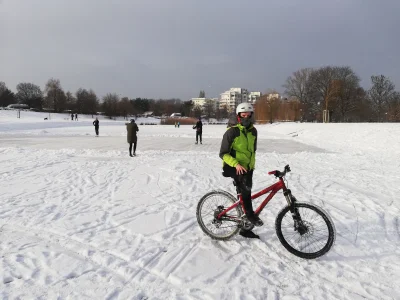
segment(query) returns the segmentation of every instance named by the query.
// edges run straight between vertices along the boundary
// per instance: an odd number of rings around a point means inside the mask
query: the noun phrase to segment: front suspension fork
[[[303,222],[298,210],[298,209],[295,205],[295,204],[297,201],[297,200],[292,194],[290,189],[288,189],[283,192],[283,193],[287,201],[292,217],[294,221],[294,226],[295,230],[297,230],[302,226]]]

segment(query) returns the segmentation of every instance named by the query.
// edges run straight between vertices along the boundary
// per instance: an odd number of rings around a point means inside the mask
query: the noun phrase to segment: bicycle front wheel
[[[275,226],[276,232],[279,239],[283,246],[291,253],[299,257],[307,259],[314,259],[325,254],[330,250],[334,243],[336,234],[334,225],[328,214],[321,208],[312,204],[306,203],[295,203],[295,208],[298,212],[301,220],[296,226],[288,206],[281,210],[276,219]]]
[[[231,206],[237,201],[236,198],[227,192],[223,191],[212,191],[203,196],[198,203],[196,214],[199,225],[205,234],[216,240],[227,240],[239,232],[240,219],[242,214],[241,210],[238,206],[229,211],[222,219],[217,219],[216,216],[225,209]]]

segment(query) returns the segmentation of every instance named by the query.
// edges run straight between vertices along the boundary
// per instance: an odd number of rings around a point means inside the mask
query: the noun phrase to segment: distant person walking
[[[200,144],[202,144],[202,129],[203,125],[201,121],[201,117],[199,117],[197,122],[196,125],[193,126],[193,129],[196,129],[196,140],[195,144],[198,144],[198,140],[200,139]]]
[[[96,136],[100,135],[99,134],[99,121],[97,117],[96,118],[94,122],[93,120],[93,124],[95,128]]]
[[[180,126],[180,122],[178,120],[177,125],[179,129]]]
[[[71,117],[72,122],[74,119],[74,114],[72,112]]]
[[[130,123],[126,123],[127,135],[127,141],[129,144],[129,154],[131,157],[136,155],[137,141],[137,133],[139,130],[139,129],[133,118],[132,120],[131,118]],[[132,145],[133,147],[133,155],[132,152]]]
[[[78,121],[78,114],[76,112],[75,116],[75,120]]]

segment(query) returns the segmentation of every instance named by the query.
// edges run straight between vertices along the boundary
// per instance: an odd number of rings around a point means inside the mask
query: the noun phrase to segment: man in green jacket
[[[127,141],[129,144],[129,154],[131,157],[136,155],[135,152],[136,152],[137,142],[137,133],[139,130],[139,129],[134,119],[131,119],[130,122],[125,124],[126,125],[127,133]],[[133,156],[132,153],[132,146],[134,143],[133,152]]]
[[[240,103],[236,109],[236,115],[228,122],[228,128],[223,137],[219,155],[223,162],[223,173],[225,177],[232,177],[237,183],[242,195],[245,212],[247,218],[254,226],[262,226],[263,222],[253,211],[251,196],[252,181],[253,171],[255,167],[255,155],[257,147],[257,131],[252,122],[252,118],[254,110],[253,105],[249,103]],[[240,234],[245,237],[252,238],[260,238],[255,234],[250,230],[244,230],[242,227]]]

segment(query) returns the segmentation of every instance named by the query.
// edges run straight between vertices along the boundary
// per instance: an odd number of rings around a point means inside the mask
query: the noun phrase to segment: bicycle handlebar
[[[286,165],[283,172],[281,172],[277,170],[271,171],[267,173],[270,175],[275,175],[275,177],[280,178],[284,177],[286,174],[287,173],[291,171],[290,167],[288,166],[290,165]]]

